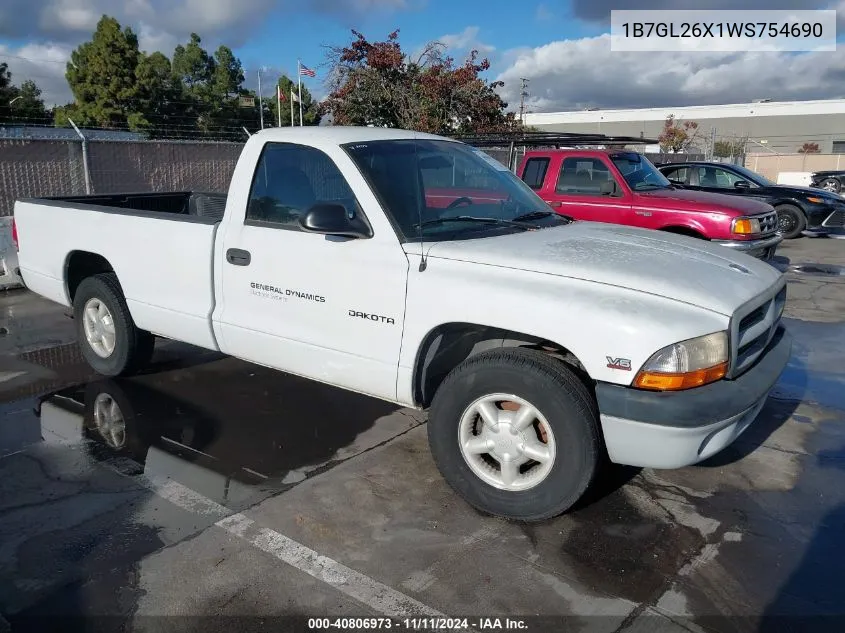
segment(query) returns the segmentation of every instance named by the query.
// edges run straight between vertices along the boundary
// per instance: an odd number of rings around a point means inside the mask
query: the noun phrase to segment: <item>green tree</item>
[[[12,75],[6,63],[0,63],[0,121],[7,121],[18,124],[42,124],[49,123],[49,117],[42,98],[40,88],[31,80],[26,80],[18,87],[12,83]]]
[[[173,72],[184,86],[187,93],[191,96],[201,100],[208,96],[210,82],[214,74],[214,61],[201,45],[201,37],[193,32],[187,45],[178,45],[173,53],[172,68]]]
[[[714,142],[713,152],[715,157],[729,158],[732,157],[744,156],[747,142],[747,136],[728,140],[719,140]]]
[[[148,55],[142,53],[135,72],[139,88],[138,95],[137,109],[127,117],[130,128],[134,130],[144,130],[154,136],[165,135],[169,128],[174,131],[174,126],[178,126],[178,130],[183,131],[190,126],[190,120],[182,116],[181,111],[183,92],[182,85],[178,77],[173,73],[170,60],[159,51]]]
[[[242,65],[239,59],[235,57],[231,49],[226,46],[220,45],[214,55],[213,70],[211,78],[211,91],[215,98],[223,100],[236,96],[240,93],[241,87],[244,81],[244,75]]]
[[[291,104],[293,104],[294,117],[293,119],[294,125],[299,125],[299,105],[292,96],[296,94],[298,89],[297,84],[284,74],[278,80],[277,85],[282,96],[281,105],[281,126],[286,127],[291,125]],[[304,125],[319,125],[321,116],[319,103],[314,100],[309,90],[303,84],[302,89],[302,117]],[[265,98],[269,113],[270,120],[265,120],[265,125],[274,126],[279,125],[279,102],[274,88],[273,96]]]
[[[244,75],[241,61],[235,56],[230,48],[221,44],[212,56],[202,47],[200,35],[192,32],[190,41],[185,45],[179,45],[174,52],[172,67],[174,74],[183,87],[182,96],[182,113],[191,118],[200,132],[226,138],[243,138],[243,127],[254,130],[258,128],[259,113],[257,107],[245,108],[240,105],[240,97],[254,97],[253,93],[243,88]]]
[[[141,55],[138,48],[138,38],[129,26],[123,29],[116,19],[104,15],[99,21],[91,40],[82,44],[73,51],[67,66],[66,76],[75,99],[73,107],[60,109],[56,114],[56,124],[64,124],[69,114],[78,125],[92,125],[109,128],[120,128],[127,125],[130,115],[137,114],[141,89],[137,81],[136,71]]]

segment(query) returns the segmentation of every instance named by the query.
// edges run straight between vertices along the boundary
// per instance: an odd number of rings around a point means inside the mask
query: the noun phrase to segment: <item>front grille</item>
[[[773,212],[760,217],[761,234],[766,234],[774,232],[777,228],[778,224],[777,213]]]
[[[768,345],[775,333],[781,320],[786,300],[786,286],[782,283],[776,292],[767,293],[756,301],[748,304],[740,309],[732,321],[731,342],[731,364],[730,377],[736,377],[752,366]]]
[[[822,222],[822,226],[832,228],[840,228],[845,227],[845,209],[836,209]]]

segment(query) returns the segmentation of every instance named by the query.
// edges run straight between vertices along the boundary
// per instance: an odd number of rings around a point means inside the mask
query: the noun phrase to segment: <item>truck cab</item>
[[[613,223],[671,232],[711,241],[764,260],[771,260],[782,237],[778,232],[777,214],[770,205],[756,200],[731,198],[722,194],[688,191],[676,187],[642,154],[625,150],[566,150],[533,151],[526,153],[517,171],[519,177],[556,211],[579,220]]]

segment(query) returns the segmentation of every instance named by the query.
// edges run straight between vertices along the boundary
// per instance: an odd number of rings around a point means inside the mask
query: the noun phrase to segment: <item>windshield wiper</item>
[[[511,219],[511,221],[520,222],[541,219],[551,216],[556,216],[556,219],[568,223],[573,221],[573,218],[569,216],[553,212],[553,211],[536,210],[522,214]]]
[[[519,222],[497,218],[489,218],[470,216],[457,216],[453,217],[449,217],[433,219],[414,225],[415,230],[430,226],[453,222],[475,222],[493,225],[511,226],[525,230],[533,230],[534,227],[527,226]]]
[[[545,218],[554,215],[552,211],[537,210],[525,213],[512,218],[512,221],[527,221]]]

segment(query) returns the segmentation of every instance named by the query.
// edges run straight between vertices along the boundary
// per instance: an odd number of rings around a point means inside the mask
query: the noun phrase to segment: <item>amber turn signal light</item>
[[[640,371],[635,378],[634,386],[644,389],[664,391],[682,390],[700,386],[722,379],[727,374],[728,362],[723,362],[711,367],[683,373],[668,373]]]
[[[733,232],[737,234],[747,235],[755,233],[754,227],[751,219],[738,219],[734,224]]]

